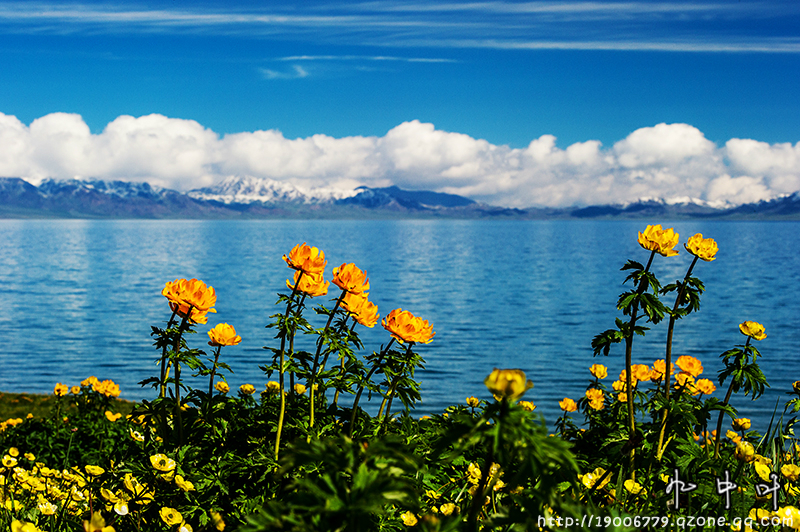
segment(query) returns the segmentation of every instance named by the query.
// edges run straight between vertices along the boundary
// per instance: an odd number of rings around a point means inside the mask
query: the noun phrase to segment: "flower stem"
[[[719,455],[721,430],[722,426],[724,412],[720,411],[718,418],[714,447],[714,459]],[[722,403],[723,406],[728,405],[731,398],[735,382],[735,378],[731,375],[731,381],[725,397]],[[746,357],[751,338],[748,336],[746,343],[742,352],[741,357]]]
[[[180,394],[180,365],[178,355],[181,345],[182,332],[185,330],[186,324],[193,309],[191,304],[188,310],[181,322],[173,349],[175,372],[174,388],[175,392],[175,408],[174,413],[178,436],[179,445],[183,446],[183,433]]]
[[[280,443],[285,414],[286,403],[284,371],[286,335],[288,331],[284,329],[281,339],[281,346],[279,356],[279,362],[280,408],[274,450],[275,459],[278,460]],[[303,270],[299,270],[300,274],[289,299],[284,317],[284,327],[286,327],[286,322],[291,311],[292,305],[294,298],[297,293],[299,284],[303,274]]]
[[[394,393],[401,377],[403,376],[403,373],[399,373],[393,380],[392,384],[379,410],[378,417],[381,418],[381,414],[383,410],[384,402],[387,406],[386,413],[386,418],[388,419],[390,415],[391,406],[393,401]],[[410,352],[414,342],[409,342],[406,351],[405,357],[407,363],[409,358]]]
[[[319,359],[322,348],[324,344],[324,337],[327,332],[340,305],[348,291],[343,290],[337,300],[335,305],[329,316],[327,323],[318,341],[317,350],[314,360],[314,363],[309,383],[310,389],[309,400],[310,406],[309,428],[314,427],[315,415],[315,385],[317,373],[322,371],[327,360],[328,356],[326,355],[321,365],[319,365]]]
[[[353,436],[358,409],[358,404],[362,395],[365,386],[362,384],[359,388],[353,403],[350,425],[349,438]],[[384,349],[380,354],[374,365],[366,376],[364,382],[369,382],[370,379],[375,372],[381,365],[383,358],[388,351],[396,339],[392,338]]]
[[[670,317],[667,334],[665,360],[665,374],[664,379],[665,393],[665,406],[662,415],[662,419],[657,450],[657,458],[659,462],[663,454],[663,449],[666,426],[669,409],[671,374],[670,370],[672,357],[672,345],[673,335],[676,318],[675,314],[682,303],[683,298],[688,280],[699,258],[695,255],[693,260],[685,275],[683,282],[680,286]]]
[[[332,403],[335,408],[338,404],[338,398],[340,394],[340,390],[337,388],[334,395]],[[344,373],[345,367],[345,361],[344,357],[340,361],[341,372]],[[357,322],[355,318],[350,328],[350,332],[351,334]],[[325,362],[323,359],[323,367]],[[346,324],[346,318],[345,321]]]
[[[218,359],[220,355],[221,345],[218,345],[215,353],[214,362],[210,375],[208,396],[210,401],[213,392],[213,383],[217,367]]]
[[[166,392],[166,385],[165,381],[167,377],[167,345],[165,344],[162,349],[160,380],[160,388],[159,397],[164,397]],[[177,306],[168,321],[167,325],[166,330],[168,330],[175,324],[174,319],[176,315],[177,311]]]
[[[625,339],[626,343],[625,364],[626,362],[626,386],[628,418],[629,438],[632,440],[635,434],[635,421],[633,389],[632,378],[632,349],[634,332],[639,306],[637,297],[634,301],[629,324],[629,332]],[[644,276],[649,270],[656,252],[651,250],[651,254],[647,264],[642,274],[643,276],[639,283],[637,290],[637,296],[640,296],[645,290],[647,286],[647,280]],[[630,476],[631,480],[635,480],[634,458],[635,454],[635,446],[632,446],[630,452]]]

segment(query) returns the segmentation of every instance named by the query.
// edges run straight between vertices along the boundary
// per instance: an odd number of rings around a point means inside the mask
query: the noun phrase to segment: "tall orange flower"
[[[300,271],[310,275],[321,275],[324,271],[327,262],[325,258],[324,252],[315,247],[308,246],[305,242],[295,246],[291,251],[288,257],[283,254],[283,259],[290,268]]]
[[[215,313],[216,295],[214,289],[198,279],[177,279],[173,282],[167,282],[162,293],[169,301],[170,308],[181,317],[185,317],[191,308],[190,320],[195,323],[203,324],[207,322],[207,312]]]
[[[286,283],[288,288],[294,290],[296,286],[297,291],[305,294],[310,297],[324,296],[328,293],[329,283],[328,281],[324,281],[322,274],[315,275],[309,274],[303,274],[301,278],[301,273],[299,270],[294,273],[293,282],[287,279]],[[300,278],[299,285],[298,284],[298,278]]]
[[[428,321],[415,316],[411,312],[400,309],[395,309],[388,314],[382,321],[383,327],[392,334],[391,336],[401,342],[405,342],[430,343],[435,333]]]
[[[236,332],[234,327],[226,323],[220,323],[207,332],[210,338],[209,345],[214,346],[231,346],[239,344],[242,339]]]
[[[703,238],[702,233],[698,233],[689,238],[687,242],[684,246],[689,253],[705,261],[713,261],[718,250],[718,244],[711,238]]]
[[[639,231],[638,243],[645,249],[656,252],[666,257],[677,255],[679,252],[673,248],[678,244],[679,238],[679,234],[674,232],[672,228],[664,230],[660,224],[658,225],[648,225],[643,233]]]
[[[374,327],[377,322],[379,317],[377,305],[369,301],[366,293],[355,294],[347,292],[344,297],[341,304],[354,318],[360,324],[370,328]]]
[[[341,290],[351,293],[361,293],[369,291],[370,287],[368,278],[366,276],[366,272],[361,270],[353,263],[343,264],[339,267],[333,269],[333,283],[337,285]]]
[[[676,363],[679,368],[693,377],[699,376],[703,371],[703,367],[700,361],[693,357],[686,355],[679,357]]]

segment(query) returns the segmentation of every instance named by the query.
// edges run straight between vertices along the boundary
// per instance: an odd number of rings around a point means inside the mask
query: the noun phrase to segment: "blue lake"
[[[462,221],[458,220],[346,221],[194,221],[0,220],[0,391],[51,392],[56,382],[73,385],[90,375],[119,382],[124,399],[152,398],[152,391],[136,384],[158,371],[149,326],[163,324],[171,314],[161,291],[165,282],[184,277],[201,279],[216,288],[218,313],[189,340],[194,347],[206,346],[208,328],[221,321],[234,325],[244,341],[238,346],[223,349],[222,357],[236,372],[227,378],[232,387],[248,382],[263,390],[266,379],[257,366],[269,360],[263,346],[276,346],[268,317],[282,309],[274,304],[291,272],[280,257],[298,243],[307,242],[322,249],[328,259],[327,277],[333,267],[349,261],[368,271],[371,286],[370,299],[378,305],[382,316],[398,306],[432,322],[436,335],[432,343],[418,348],[428,365],[420,374],[423,400],[416,413],[436,412],[471,395],[489,397],[482,381],[494,367],[523,369],[536,385],[527,395],[551,425],[559,413],[557,401],[567,396],[577,399],[586,388],[591,363],[608,365],[610,383],[624,366],[624,348],[616,345],[608,358],[592,357],[591,337],[613,325],[624,273],[618,270],[628,258],[644,262],[649,255],[635,241],[647,221]],[[777,403],[780,414],[793,381],[800,380],[799,222],[650,221],[675,227],[683,242],[696,231],[716,239],[720,248],[716,262],[699,262],[694,272],[707,285],[700,312],[677,322],[673,357],[689,354],[702,360],[706,377],[715,381],[722,364],[718,355],[744,340],[737,325],[747,319],[765,324],[768,338],[758,344],[763,368],[772,388],[758,401],[737,397],[733,403],[763,430]],[[665,321],[634,341],[634,363],[649,363],[664,357]],[[652,269],[665,284],[683,276],[692,258],[687,252],[671,258],[656,257]],[[359,329],[367,350],[377,350],[390,336],[379,326]],[[325,324],[311,313],[315,326]]]

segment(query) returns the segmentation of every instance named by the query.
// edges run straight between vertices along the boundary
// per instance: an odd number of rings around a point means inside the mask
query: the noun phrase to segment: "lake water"
[[[592,358],[591,338],[614,325],[616,297],[624,290],[620,268],[628,257],[644,263],[649,255],[635,241],[647,221],[479,221],[444,220],[364,221],[194,221],[0,220],[0,391],[51,392],[56,382],[73,385],[90,375],[119,382],[124,399],[152,398],[152,391],[136,383],[156,373],[157,355],[149,335],[151,325],[163,325],[170,313],[161,291],[166,281],[182,277],[202,279],[216,289],[218,313],[189,340],[195,348],[206,346],[208,328],[221,321],[234,325],[244,341],[238,346],[223,348],[222,358],[236,371],[227,378],[232,388],[249,381],[262,390],[266,379],[257,367],[269,359],[264,347],[277,345],[266,325],[277,311],[276,296],[291,273],[280,257],[303,241],[323,249],[329,261],[326,275],[338,264],[353,262],[370,274],[371,296],[382,316],[398,306],[432,322],[437,335],[432,343],[418,348],[428,365],[420,374],[423,400],[416,413],[436,412],[471,395],[489,397],[482,381],[494,367],[523,369],[536,385],[528,394],[551,425],[558,414],[558,399],[581,396],[590,376],[587,368],[595,362],[609,366],[609,384],[624,366],[624,347],[615,345],[609,357]],[[714,263],[699,262],[694,273],[707,284],[700,312],[678,322],[674,342],[674,358],[687,353],[700,359],[713,382],[722,365],[718,355],[744,339],[737,324],[751,319],[764,324],[769,338],[757,344],[763,355],[762,366],[772,387],[758,402],[736,398],[741,414],[758,420],[762,431],[777,402],[781,412],[793,380],[800,380],[799,222],[682,221],[670,224],[681,234],[681,242],[698,231],[717,240],[720,250]],[[634,343],[634,363],[649,363],[663,356],[666,320]],[[687,252],[671,258],[656,257],[652,269],[665,284],[683,276],[692,258]],[[376,350],[390,338],[379,324],[372,330],[359,327],[367,350]],[[310,313],[316,327],[325,325]]]

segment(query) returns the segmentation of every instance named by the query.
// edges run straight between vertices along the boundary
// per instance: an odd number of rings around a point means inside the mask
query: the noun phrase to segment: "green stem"
[[[721,431],[724,412],[720,411],[718,418],[714,447],[714,459],[719,455]],[[735,379],[732,374],[730,384],[725,397],[722,403],[723,406],[728,405],[732,395]],[[744,349],[740,357],[746,357],[751,338],[748,336]],[[737,356],[737,363],[739,359]]]
[[[210,375],[209,387],[208,396],[209,400],[211,399],[213,392],[213,384],[216,371],[217,367],[218,359],[220,355],[221,345],[218,345],[217,348],[214,359],[213,367],[212,367]]]
[[[159,397],[164,397],[166,393],[167,364],[167,345],[165,344],[162,349],[161,364],[160,381],[159,385],[160,385]],[[167,331],[175,324],[174,319],[176,315],[177,311],[177,306],[168,321],[166,329]]]
[[[180,366],[178,354],[180,350],[182,334],[185,329],[186,324],[193,309],[191,304],[188,310],[181,322],[173,349],[175,372],[174,388],[175,392],[175,411],[174,409],[175,423],[177,428],[179,445],[183,446],[183,433],[181,407],[180,394]]]
[[[634,332],[639,306],[637,297],[634,301],[629,324],[629,333],[626,337],[626,351],[625,355],[626,371],[626,386],[627,402],[629,437],[632,440],[635,434],[635,412],[632,379],[632,349]],[[645,290],[647,286],[647,280],[644,276],[648,271],[652,263],[656,251],[652,251],[647,264],[642,274],[643,276],[637,289],[637,296],[640,296]],[[634,458],[635,452],[635,446],[632,446],[630,452],[630,479],[635,480]]]
[[[291,310],[295,295],[297,294],[299,284],[303,274],[303,270],[299,270],[300,274],[289,299],[284,317],[284,330],[281,339],[281,346],[279,356],[279,380],[280,406],[274,451],[276,462],[278,459],[281,436],[285,415],[286,403],[284,371],[285,355],[285,348],[286,338],[288,331],[285,325]]]
[[[350,425],[349,437],[352,437],[354,432],[355,422],[358,410],[358,404],[362,395],[365,386],[363,383],[359,388],[353,403]],[[369,382],[370,379],[376,371],[381,365],[383,358],[389,350],[395,340],[393,337],[380,354],[374,365],[364,379],[364,383]]]
[[[674,328],[676,319],[675,315],[681,304],[684,295],[687,282],[699,257],[695,256],[689,268],[679,289],[670,317],[668,328],[666,344],[664,385],[665,387],[665,406],[662,415],[662,419],[657,450],[657,459],[660,461],[663,454],[663,446],[669,409],[669,405],[671,376],[670,368],[672,363],[672,345]]]
[[[382,419],[383,408],[387,405],[386,414],[387,420],[390,415],[391,404],[392,404],[394,393],[398,384],[404,373],[402,370],[393,380],[389,389],[380,407],[378,414],[378,419]],[[414,342],[409,342],[406,351],[406,360],[404,363],[408,361],[409,355]],[[401,364],[401,370],[404,368]]]
[[[340,394],[340,390],[341,389],[337,388],[334,395],[333,399],[332,404],[335,408],[338,404],[338,398]],[[345,357],[341,357],[340,363],[341,373],[344,374],[345,368]],[[354,318],[354,320],[349,330],[351,334],[358,322]],[[325,363],[325,360],[323,360],[323,367]],[[346,322],[346,317],[345,322]]]
[[[309,428],[314,427],[315,415],[315,385],[317,373],[323,371],[325,363],[328,357],[327,353],[321,365],[318,364],[321,351],[325,342],[324,337],[327,332],[340,305],[348,291],[343,290],[337,300],[335,305],[329,316],[328,320],[320,338],[319,338],[309,385],[310,385],[310,407]]]

